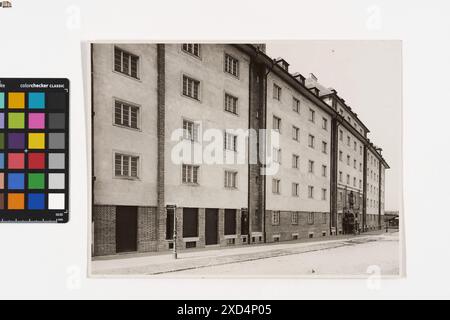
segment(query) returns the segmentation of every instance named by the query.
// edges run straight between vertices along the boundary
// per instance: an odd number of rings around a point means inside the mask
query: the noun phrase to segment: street
[[[256,277],[271,276],[275,277],[298,276],[367,276],[368,267],[373,266],[384,275],[399,275],[399,245],[398,232],[392,233],[366,234],[358,236],[345,236],[318,241],[294,242],[286,242],[254,246],[244,246],[228,248],[201,249],[181,251],[176,261],[171,253],[161,253],[130,255],[126,255],[96,259],[92,263],[91,274],[119,276],[126,275],[150,275],[160,277]]]

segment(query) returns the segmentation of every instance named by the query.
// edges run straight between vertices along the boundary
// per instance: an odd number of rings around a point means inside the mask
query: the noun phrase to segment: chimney
[[[253,46],[264,53],[266,53],[266,45],[265,43],[261,43],[259,44],[252,44]]]
[[[299,82],[304,85],[305,83],[305,77],[303,76],[298,72],[295,73],[291,75]]]
[[[285,70],[288,71],[289,65],[289,63],[285,60],[283,58],[279,57],[280,58],[275,59],[275,62]]]
[[[329,90],[333,93],[336,94],[337,92],[334,88],[330,87],[327,89]]]
[[[318,80],[318,78],[312,73],[309,74],[309,79],[310,79],[315,82],[319,81]]]

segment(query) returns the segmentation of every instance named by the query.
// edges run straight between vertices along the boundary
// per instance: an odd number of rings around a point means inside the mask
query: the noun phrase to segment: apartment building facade
[[[92,123],[92,190],[93,255],[111,255],[124,252],[168,251],[174,246],[173,237],[175,228],[178,248],[196,248],[208,246],[227,246],[327,236],[342,232],[342,213],[351,206],[362,222],[368,216],[377,215],[373,225],[380,228],[384,191],[384,170],[388,167],[379,149],[375,149],[367,138],[368,130],[335,91],[322,87],[314,76],[306,80],[300,73],[290,74],[288,63],[282,59],[272,59],[265,54],[264,45],[236,44],[92,44],[91,49]],[[378,178],[377,189],[370,189]],[[379,209],[367,206],[376,203]],[[367,162],[372,156],[377,162]],[[367,189],[378,192],[367,194]]]

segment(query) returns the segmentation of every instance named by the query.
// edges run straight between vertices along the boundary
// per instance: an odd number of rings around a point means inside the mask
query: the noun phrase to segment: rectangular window
[[[347,183],[349,186],[350,182],[350,176],[351,175],[347,174]]]
[[[182,165],[182,182],[188,184],[198,184],[198,180],[199,166],[191,165]]]
[[[192,121],[187,120],[183,120],[183,125],[184,139],[196,142],[198,142],[198,135],[199,125],[195,123]]]
[[[114,70],[118,72],[122,73],[134,78],[138,79],[139,73],[139,57],[135,55],[125,51],[117,47],[114,47]]]
[[[315,111],[313,109],[309,109],[309,121],[313,122],[314,124],[315,120]]]
[[[322,141],[322,153],[327,154],[327,142]]]
[[[298,169],[299,167],[299,156],[294,154],[292,157],[292,168]]]
[[[183,95],[197,100],[201,99],[199,97],[200,81],[196,80],[185,75],[183,75]]]
[[[362,186],[362,180],[359,180],[359,187],[361,190]]]
[[[296,225],[298,224],[298,212],[292,212],[291,217],[291,224]]]
[[[230,133],[225,132],[224,135],[224,149],[227,150],[233,151],[237,151],[237,136]]]
[[[282,88],[279,86],[275,84],[273,86],[273,98],[279,101],[281,100]]]
[[[357,163],[356,159],[354,159],[353,164],[354,169],[357,169]]]
[[[347,136],[347,146],[350,146],[351,140],[350,136]]]
[[[297,183],[292,183],[292,196],[297,197],[299,196],[299,184]]]
[[[297,112],[295,113],[300,113],[300,100],[294,97],[293,98],[293,111]]]
[[[199,217],[198,208],[183,208],[183,215],[182,219],[183,223],[182,222],[183,228],[183,232],[182,236],[186,238],[193,237],[198,237],[198,233]],[[188,246],[188,243],[186,243],[186,246]],[[193,242],[194,244],[195,246],[195,242]]]
[[[225,62],[224,71],[237,77],[239,77],[239,61],[235,58],[228,54],[225,54]]]
[[[323,177],[327,177],[327,166],[326,165],[322,165],[322,175]]]
[[[357,151],[357,143],[358,142],[354,141],[354,151]]]
[[[350,165],[350,155],[347,155],[347,165]]]
[[[326,118],[322,118],[322,129],[327,130],[328,126],[328,120]]]
[[[281,132],[281,119],[275,116],[273,116],[273,129],[278,131]]]
[[[321,198],[322,200],[326,200],[327,198],[327,189],[323,188],[322,189],[322,194]]]
[[[139,157],[135,156],[128,155],[116,153],[115,156],[115,169],[114,167],[115,177],[119,177],[138,178],[138,169]]]
[[[280,180],[278,179],[272,179],[272,192],[275,194],[280,194]]]
[[[314,224],[314,214],[315,213],[312,212],[308,213],[308,218],[307,223],[310,224]]]
[[[314,187],[312,186],[308,186],[308,198],[313,199],[314,197]]]
[[[237,172],[231,171],[225,171],[225,173],[224,186],[227,188],[237,188]]]
[[[115,99],[114,122],[117,125],[124,126],[135,129],[138,129],[139,107],[116,100]]]
[[[238,98],[226,93],[225,96],[225,111],[227,111],[231,113],[236,114],[238,113]]]
[[[339,182],[342,182],[342,171],[339,171]]]
[[[235,235],[236,233],[237,227],[236,229],[237,221],[236,217],[237,219],[236,209],[225,209],[224,212],[224,235]]]
[[[281,163],[281,149],[275,148],[273,148],[273,161],[277,163]]]
[[[292,128],[292,137],[294,141],[299,141],[299,128],[298,128],[294,126]]]
[[[339,151],[339,161],[342,161],[343,153],[342,151]]]
[[[314,173],[314,161],[310,160],[308,162],[308,172],[310,173]]]
[[[197,57],[200,57],[200,44],[182,44],[182,50],[188,53]]]
[[[316,147],[315,146],[315,138],[314,136],[310,134],[308,138],[308,146],[312,148]]]
[[[343,131],[341,130],[339,130],[339,140],[342,141],[343,141]]]
[[[280,211],[272,211],[272,225],[279,225],[280,223]]]
[[[353,180],[353,186],[356,187],[356,177],[354,177]]]
[[[359,166],[359,171],[362,172],[362,163],[360,163]]]

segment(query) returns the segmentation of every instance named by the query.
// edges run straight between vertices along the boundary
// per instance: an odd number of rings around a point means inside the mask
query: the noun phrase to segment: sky
[[[290,64],[289,69],[290,73],[299,72],[307,78],[311,72],[317,77],[319,82],[325,86],[334,88],[370,130],[368,137],[376,145],[383,149],[382,153],[391,168],[386,171],[385,192],[385,210],[397,210],[401,209],[402,193],[402,46],[401,41],[388,41],[370,40],[366,41],[354,40],[308,41],[283,41],[267,42],[267,54],[273,58],[282,57]]]

